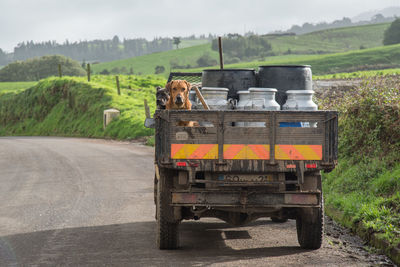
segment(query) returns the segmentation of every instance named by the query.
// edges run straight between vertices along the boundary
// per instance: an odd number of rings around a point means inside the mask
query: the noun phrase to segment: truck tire
[[[173,207],[170,206],[171,200],[171,196],[170,191],[172,187],[172,177],[168,176],[168,171],[164,169],[165,170],[160,170],[160,179],[157,184],[157,201],[156,205],[157,223],[157,247],[160,249],[177,249],[179,246],[179,225],[180,221],[175,221],[173,214]]]
[[[296,225],[298,240],[301,248],[308,249],[318,249],[321,247],[323,234],[323,226],[324,222],[323,221],[324,213],[323,200],[320,208],[304,208],[300,213],[296,219]]]

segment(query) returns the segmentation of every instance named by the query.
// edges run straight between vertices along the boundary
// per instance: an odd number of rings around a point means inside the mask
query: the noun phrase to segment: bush
[[[11,63],[0,70],[0,82],[28,81],[34,81],[42,79],[51,76],[58,76],[58,65],[61,64],[62,74],[66,76],[84,76],[86,73],[79,62],[63,56],[55,55],[50,56],[45,56],[38,58],[31,59],[24,61],[18,61]]]
[[[155,68],[155,74],[160,74],[165,72],[165,67],[163,66],[157,65]]]
[[[208,53],[205,53],[196,61],[199,67],[204,67],[213,66],[219,64],[216,62],[218,61],[211,57],[212,56]]]
[[[253,35],[248,37],[244,37],[238,34],[228,34],[228,36],[223,39],[223,48],[224,52],[227,56],[232,58],[236,57],[241,59],[258,57],[263,56],[267,56],[268,52],[271,50],[271,46],[267,40],[267,39],[261,36]],[[214,39],[212,43],[212,49],[218,52],[218,40]]]
[[[396,44],[400,43],[400,18],[399,18],[394,21],[391,24],[387,30],[385,31],[384,36],[383,44],[385,45],[389,45]]]
[[[107,69],[103,69],[100,73],[100,74],[105,75],[109,75],[110,73]]]
[[[376,157],[381,158],[391,154],[400,152],[400,76],[394,76],[392,77],[373,77],[363,81],[359,87],[326,99],[322,103],[324,109],[338,109],[340,113],[339,125],[340,129],[339,136],[340,140],[339,147],[339,151],[342,156],[352,158],[356,161],[360,161],[367,157]]]

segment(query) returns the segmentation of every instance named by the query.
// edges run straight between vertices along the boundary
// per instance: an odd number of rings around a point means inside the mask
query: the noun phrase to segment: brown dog
[[[166,89],[170,96],[166,104],[166,110],[191,110],[192,105],[189,99],[189,92],[191,88],[191,84],[185,80],[172,80],[166,84]],[[191,121],[180,121],[178,126],[187,126],[192,127],[194,123]]]

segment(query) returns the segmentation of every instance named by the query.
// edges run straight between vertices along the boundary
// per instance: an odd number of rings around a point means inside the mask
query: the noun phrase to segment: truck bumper
[[[177,191],[172,193],[172,206],[194,206],[221,207],[301,207],[320,207],[320,192],[292,192],[274,193],[252,192],[245,191],[239,192],[238,191],[232,192],[215,192],[211,191],[195,192],[181,192]]]

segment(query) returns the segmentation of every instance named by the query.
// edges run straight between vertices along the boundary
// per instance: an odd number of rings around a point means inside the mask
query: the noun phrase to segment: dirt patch
[[[383,255],[383,252],[372,247],[368,246],[367,242],[363,241],[360,237],[352,233],[350,230],[339,225],[329,217],[325,216],[325,237],[328,244],[334,249],[339,250],[349,255],[347,256],[358,260],[361,262],[367,262],[371,264],[371,266],[396,266],[387,256]]]

